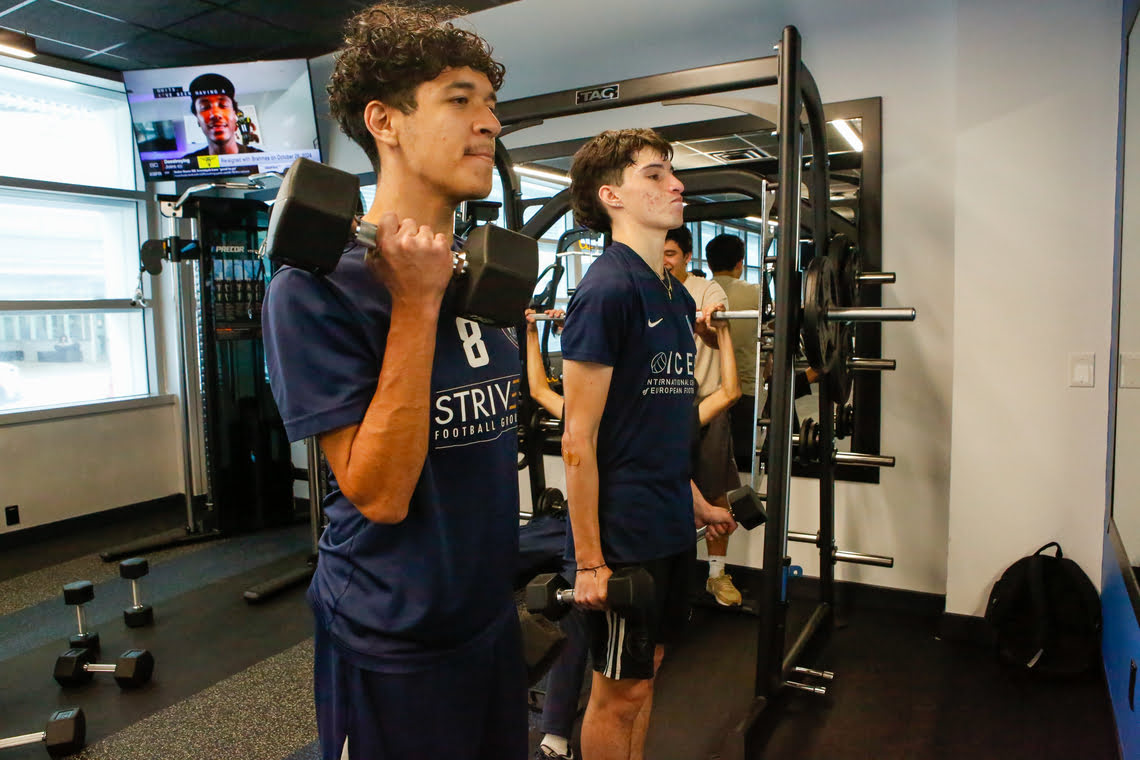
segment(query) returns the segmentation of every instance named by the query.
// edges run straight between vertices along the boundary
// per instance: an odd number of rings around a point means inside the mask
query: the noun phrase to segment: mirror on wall
[[[712,276],[704,256],[704,244],[719,234],[733,234],[745,242],[744,280],[760,284],[765,270],[765,256],[775,255],[774,235],[779,225],[779,209],[773,207],[778,169],[778,138],[771,120],[755,114],[773,110],[760,102],[751,113],[654,128],[674,146],[673,166],[686,187],[686,222],[693,234],[694,252],[691,268]],[[881,212],[881,99],[870,98],[825,105],[829,161],[829,198],[831,233],[842,232],[860,247],[864,271],[882,271],[880,228]],[[521,182],[524,230],[540,237],[540,251],[549,248],[551,257],[572,224],[568,214],[568,199],[562,197],[573,155],[588,138],[561,140],[519,146],[516,138],[508,154]],[[838,450],[879,454],[880,372],[856,372],[853,379],[854,434],[837,441]],[[881,357],[880,324],[863,322],[856,330],[856,356],[871,358]],[[592,251],[567,260],[567,281],[559,289],[560,299],[565,299],[587,265]],[[878,483],[879,468],[841,466],[836,474],[840,479]],[[811,392],[796,403],[799,418],[818,417],[818,401]],[[801,210],[801,240],[812,240],[811,215],[805,186],[805,208]],[[881,305],[880,286],[863,287],[861,305]],[[815,467],[796,464],[794,475],[813,476]],[[535,196],[527,187],[545,183],[548,190]],[[764,179],[769,183],[768,199],[763,198]],[[805,247],[805,258],[813,254]]]
[[[1135,573],[1140,566],[1140,470],[1135,464],[1140,456],[1140,39],[1135,24],[1129,36],[1125,103],[1120,255],[1119,266],[1119,316],[1117,340],[1117,364],[1115,440],[1112,493],[1112,516]]]

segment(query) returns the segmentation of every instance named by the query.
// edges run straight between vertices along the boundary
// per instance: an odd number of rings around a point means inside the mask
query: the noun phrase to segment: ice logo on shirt
[[[687,394],[695,391],[694,369],[695,353],[667,352],[658,352],[650,361],[651,376],[647,380],[642,392],[642,396],[664,394]]]
[[[518,376],[507,376],[474,384],[439,390],[434,394],[431,437],[433,448],[438,449],[449,448],[493,441],[506,432],[513,432],[517,426],[517,416],[519,381]]]

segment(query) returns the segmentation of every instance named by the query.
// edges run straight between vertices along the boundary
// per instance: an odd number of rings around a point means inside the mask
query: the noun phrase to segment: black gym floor
[[[151,628],[127,629],[120,612],[129,602],[129,584],[117,577],[117,563],[102,563],[99,550],[179,525],[179,510],[173,506],[25,545],[6,544],[0,561],[0,737],[40,731],[53,709],[78,704],[87,714],[89,744],[81,760],[305,760],[317,757],[311,681],[311,620],[300,586],[256,608],[246,605],[241,593],[252,585],[298,567],[310,541],[307,526],[267,531],[150,554],[151,573],[141,581],[142,600],[154,605],[156,622]],[[794,760],[833,758],[906,759],[1108,759],[1118,757],[1111,714],[1102,674],[1075,681],[1040,682],[1021,679],[1003,670],[985,648],[937,639],[938,614],[881,609],[870,603],[842,607],[839,625],[811,663],[837,674],[825,697],[791,692],[767,713],[773,719],[754,739],[764,758]],[[667,659],[660,675],[646,755],[649,760],[700,760],[716,749],[724,725],[751,701],[757,620],[748,614],[699,606],[685,642]],[[75,629],[75,615],[62,603],[61,585],[82,578],[96,583],[96,599],[87,606],[89,624],[101,634],[104,663],[129,647],[148,647],[156,657],[155,680],[139,690],[121,692],[110,677],[98,674],[93,684],[64,690],[51,678],[52,665]],[[42,747],[34,745],[0,752],[3,760],[47,757]],[[792,622],[804,611],[794,604]],[[532,747],[541,736],[532,729]]]

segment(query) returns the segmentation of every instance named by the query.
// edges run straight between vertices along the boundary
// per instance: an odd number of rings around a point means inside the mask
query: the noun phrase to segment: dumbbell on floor
[[[615,569],[607,584],[607,603],[609,608],[620,614],[627,614],[648,608],[652,603],[655,592],[653,578],[642,566]],[[551,620],[557,620],[567,613],[573,600],[573,589],[561,575],[550,573],[537,576],[527,585],[525,592],[525,603],[530,612],[543,615]]]
[[[78,626],[78,633],[69,638],[69,644],[70,648],[89,649],[97,655],[99,651],[100,643],[98,632],[86,630],[86,619],[83,605],[94,599],[94,585],[89,581],[84,580],[66,584],[63,588],[65,604],[76,607]]]
[[[131,582],[132,606],[123,610],[124,619],[127,626],[132,628],[145,626],[153,624],[153,608],[148,604],[141,604],[138,589],[138,579],[148,574],[149,566],[145,558],[137,557],[124,560],[119,565],[120,577]]]
[[[272,208],[266,239],[266,250],[270,259],[318,274],[327,274],[336,268],[347,240],[353,239],[370,249],[378,245],[378,230],[374,224],[362,221],[354,227],[355,212],[359,198],[359,181],[355,176],[308,159],[297,158],[286,174]],[[492,225],[484,225],[471,232],[456,265],[462,268],[457,283],[459,290],[456,312],[473,320],[512,327],[520,322],[534,290],[538,275],[537,242],[524,235]]]
[[[85,747],[85,737],[86,729],[84,712],[79,708],[69,708],[55,711],[48,720],[45,731],[6,738],[0,738],[0,749],[13,748],[43,742],[50,757],[63,757],[77,753]]]
[[[150,652],[144,649],[130,649],[121,654],[115,664],[92,663],[93,655],[86,649],[70,649],[59,657],[56,662],[53,677],[62,686],[76,686],[89,682],[97,672],[112,673],[115,680],[121,689],[135,688],[150,681],[154,667],[154,659]]]

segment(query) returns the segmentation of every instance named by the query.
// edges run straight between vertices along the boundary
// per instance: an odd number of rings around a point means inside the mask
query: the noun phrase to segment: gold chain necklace
[[[668,299],[671,301],[673,296],[673,292],[671,282],[671,276],[668,270],[664,270],[662,281],[667,292]]]

